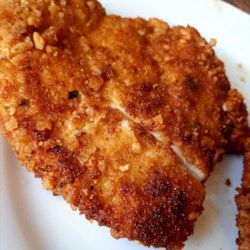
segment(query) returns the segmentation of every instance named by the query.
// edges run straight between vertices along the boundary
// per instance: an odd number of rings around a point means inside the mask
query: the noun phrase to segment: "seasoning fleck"
[[[23,106],[29,102],[29,100],[28,99],[24,99],[17,105],[22,106]]]
[[[28,99],[23,99],[19,104],[19,106],[23,106],[27,104],[29,101]]]
[[[68,99],[73,99],[77,97],[78,97],[79,93],[79,91],[78,90],[74,90],[74,91],[69,92],[68,97]]]

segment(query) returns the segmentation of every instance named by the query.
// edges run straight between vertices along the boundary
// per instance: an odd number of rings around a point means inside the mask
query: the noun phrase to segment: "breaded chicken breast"
[[[43,181],[44,187],[63,197],[73,208],[77,209],[89,219],[94,219],[101,225],[109,226],[115,238],[123,237],[138,241],[147,246],[179,248],[193,231],[194,223],[201,212],[205,193],[203,183],[225,150],[233,142],[238,150],[241,146],[241,132],[247,127],[245,106],[241,97],[235,90],[230,90],[230,86],[225,75],[223,63],[217,59],[210,44],[205,41],[194,28],[175,27],[171,28],[165,23],[156,19],[146,21],[142,19],[127,19],[107,15],[98,2],[73,0],[67,1],[0,0],[0,125],[4,137],[8,139],[21,163]]]
[[[236,197],[236,201],[238,208],[237,226],[239,227],[239,238],[237,239],[237,243],[239,247],[239,250],[246,250],[250,249],[250,137],[249,137],[247,142],[247,146],[246,146],[248,153],[247,151],[244,155],[244,168],[242,181],[242,185],[241,189],[238,190],[239,194]]]

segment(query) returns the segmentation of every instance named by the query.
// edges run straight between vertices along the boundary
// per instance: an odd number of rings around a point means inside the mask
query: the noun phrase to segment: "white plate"
[[[1,138],[0,150],[1,174],[1,201],[0,205],[1,221],[1,241],[1,250],[95,250],[99,249],[120,250],[131,250],[148,249],[125,239],[116,240],[111,237],[107,228],[100,227],[85,220],[85,218],[72,211],[68,205],[59,197],[53,197],[50,192],[44,190],[39,180],[34,178],[32,174],[27,173],[24,168],[19,165],[7,143]],[[157,17],[165,20],[172,25],[191,25],[197,28],[206,39],[216,38],[218,43],[215,49],[219,57],[225,62],[227,73],[233,87],[238,88],[245,97],[249,108],[250,106],[250,16],[220,1],[210,0],[128,0],[121,1],[115,0],[101,0],[108,12],[131,17],[141,16],[146,18]],[[234,201],[235,187],[240,185],[242,170],[242,157],[231,156],[226,158],[219,164],[207,183],[207,197],[205,203],[205,211],[199,219],[196,226],[194,235],[188,240],[185,249],[199,250],[236,249],[235,241],[237,234],[237,229],[235,225],[235,216],[237,212]],[[225,180],[229,177],[232,183],[231,187],[225,186]]]

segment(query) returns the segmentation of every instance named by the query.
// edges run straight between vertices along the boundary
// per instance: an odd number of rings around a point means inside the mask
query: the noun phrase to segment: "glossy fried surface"
[[[60,194],[73,208],[77,209],[89,219],[96,219],[100,225],[111,227],[114,238],[124,237],[157,247],[182,247],[184,242],[193,231],[194,222],[201,212],[205,193],[202,182],[206,179],[214,165],[219,159],[229,141],[228,129],[234,127],[237,134],[244,122],[239,122],[236,127],[236,121],[245,121],[247,112],[239,111],[239,107],[245,110],[241,96],[236,92],[234,102],[229,101],[231,109],[225,103],[231,95],[230,87],[225,75],[223,65],[215,56],[211,46],[205,42],[194,28],[186,28],[180,27],[170,28],[164,22],[154,19],[147,21],[140,19],[123,19],[119,17],[106,15],[102,7],[95,1],[8,1],[0,0],[0,124],[3,134],[10,142],[22,164],[37,177],[42,178],[44,186],[55,194]],[[233,112],[238,114],[229,116]]]
[[[239,247],[239,250],[246,250],[250,249],[250,151],[248,153],[245,153],[244,158],[244,169],[242,181],[242,185],[241,189],[238,189],[239,193],[236,197],[236,201],[238,208],[237,226],[239,227],[239,238],[237,239],[237,243]]]

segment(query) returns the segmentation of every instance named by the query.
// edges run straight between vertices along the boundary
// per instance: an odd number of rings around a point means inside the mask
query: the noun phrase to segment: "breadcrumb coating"
[[[147,246],[179,248],[193,231],[194,223],[201,212],[205,191],[203,183],[226,149],[231,147],[231,141],[238,151],[242,128],[247,127],[245,107],[241,96],[234,90],[230,90],[230,86],[225,75],[223,63],[217,59],[210,44],[205,41],[193,27],[171,27],[159,20],[129,19],[107,15],[99,3],[94,0],[87,1],[73,0],[42,1],[24,0],[0,0],[0,127],[4,137],[8,139],[21,163],[37,177],[42,179],[45,188],[62,197],[71,205],[73,209],[77,209],[89,219],[94,219],[101,225],[109,226],[115,238],[123,237],[138,241]]]

